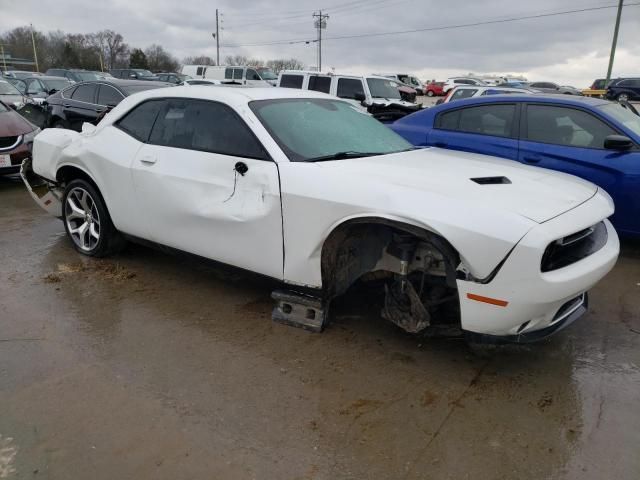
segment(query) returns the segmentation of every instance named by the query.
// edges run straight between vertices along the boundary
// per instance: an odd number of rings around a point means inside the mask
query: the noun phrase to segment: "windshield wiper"
[[[384,154],[381,152],[369,152],[347,151],[343,151],[328,155],[310,158],[305,161],[310,162],[315,162],[336,160],[366,157],[374,156]]]

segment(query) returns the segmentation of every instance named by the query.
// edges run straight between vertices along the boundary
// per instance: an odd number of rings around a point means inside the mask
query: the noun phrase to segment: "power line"
[[[366,38],[397,35],[435,31],[450,30],[466,28],[478,26],[499,24],[534,19],[545,18],[570,14],[604,10],[606,9],[617,8],[617,4],[611,5],[570,10],[551,13],[544,13],[490,20],[468,23],[403,30],[347,35],[324,37],[324,41],[362,38]],[[234,48],[258,46],[280,45],[287,44],[310,43],[314,40],[306,39],[288,39],[286,40],[278,40],[270,42],[258,43],[237,44],[223,45],[228,48]],[[640,2],[625,4],[627,7],[640,5]]]

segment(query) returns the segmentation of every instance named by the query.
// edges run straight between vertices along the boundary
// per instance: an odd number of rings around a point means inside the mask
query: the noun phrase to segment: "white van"
[[[181,73],[195,79],[196,78],[203,78],[206,69],[211,66],[205,65],[184,65],[181,70],[180,74]]]
[[[203,78],[220,81],[223,84],[236,84],[254,86],[275,86],[277,81],[277,77],[271,69],[266,67],[230,66],[185,65],[182,69],[182,73],[193,78]]]
[[[415,104],[402,100],[397,83],[393,80],[382,76],[341,74],[326,74],[315,71],[289,70],[280,71],[277,86],[280,87],[319,91],[350,101],[359,107],[363,102],[367,105],[375,104],[380,105],[396,104],[406,106],[415,106]]]

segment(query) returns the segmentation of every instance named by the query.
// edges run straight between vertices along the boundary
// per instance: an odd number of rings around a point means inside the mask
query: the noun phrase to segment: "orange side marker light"
[[[489,297],[482,296],[470,293],[467,293],[467,299],[473,300],[501,307],[506,307],[509,302],[504,300],[497,299]]]

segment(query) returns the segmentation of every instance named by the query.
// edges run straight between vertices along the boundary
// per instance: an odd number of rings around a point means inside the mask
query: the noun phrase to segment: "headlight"
[[[30,149],[37,134],[39,134],[41,130],[40,128],[37,128],[32,131],[28,133],[23,135],[23,143],[29,147]]]

